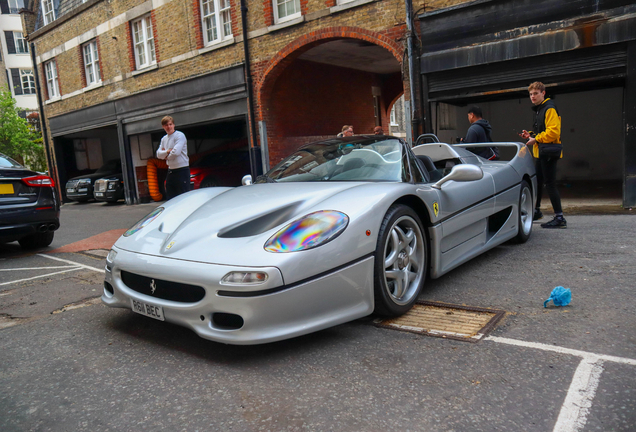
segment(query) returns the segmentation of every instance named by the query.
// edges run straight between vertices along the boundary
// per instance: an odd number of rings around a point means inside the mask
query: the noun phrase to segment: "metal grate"
[[[477,342],[487,335],[504,315],[506,311],[470,307],[436,302],[418,301],[410,311],[399,317],[395,318],[374,320],[374,324],[379,327],[433,336],[471,342]]]
[[[129,288],[142,294],[166,300],[187,303],[195,303],[201,300],[205,297],[206,292],[203,287],[151,278],[125,271],[121,271],[122,280]]]

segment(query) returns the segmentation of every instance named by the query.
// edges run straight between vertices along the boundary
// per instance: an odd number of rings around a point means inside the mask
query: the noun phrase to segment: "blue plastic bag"
[[[561,286],[556,286],[552,291],[549,298],[544,303],[544,307],[547,307],[547,303],[552,300],[555,306],[567,306],[571,301],[571,291],[569,288],[565,288]]]

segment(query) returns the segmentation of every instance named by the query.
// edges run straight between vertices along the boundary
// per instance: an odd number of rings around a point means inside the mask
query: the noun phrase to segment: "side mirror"
[[[248,174],[242,177],[242,185],[250,185],[253,183],[252,178],[253,177],[249,174]]]
[[[440,189],[443,184],[451,180],[461,182],[473,181],[483,179],[483,172],[481,168],[474,165],[466,164],[460,164],[452,167],[451,172],[436,183],[432,187],[436,189]]]

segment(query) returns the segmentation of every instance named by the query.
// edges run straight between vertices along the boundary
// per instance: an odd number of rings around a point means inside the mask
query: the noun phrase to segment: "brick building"
[[[409,76],[406,64],[405,1],[371,0],[247,0],[247,28],[243,29],[240,0],[30,0],[22,15],[25,32],[36,54],[36,66],[43,99],[46,134],[54,158],[58,185],[75,175],[94,170],[109,159],[121,159],[129,204],[145,198],[144,178],[147,161],[152,156],[163,133],[159,119],[169,113],[188,138],[189,154],[195,158],[201,154],[241,149],[250,150],[251,164],[244,169],[255,174],[280,160],[300,144],[338,133],[343,124],[354,124],[356,133],[370,133],[377,124],[389,130],[391,108],[402,95],[409,101]],[[246,31],[247,49],[243,44]]]

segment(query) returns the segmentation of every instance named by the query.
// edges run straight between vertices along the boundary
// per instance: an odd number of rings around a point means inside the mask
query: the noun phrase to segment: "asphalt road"
[[[102,290],[104,259],[85,253],[45,253],[107,231],[127,228],[155,207],[92,204],[63,206],[62,227],[50,249],[26,256],[9,245],[0,250],[0,431],[128,431],[132,430],[347,431],[635,431],[636,419],[636,302],[634,298],[636,247],[633,216],[568,216],[568,230],[541,230],[537,225],[527,245],[502,245],[437,280],[427,282],[421,299],[504,310],[508,313],[485,341],[470,343],[377,328],[369,317],[292,340],[257,346],[229,346],[200,339],[189,330],[138,315],[127,310],[106,308],[97,299]],[[543,308],[543,302],[557,284],[573,289],[572,305],[562,308]]]

